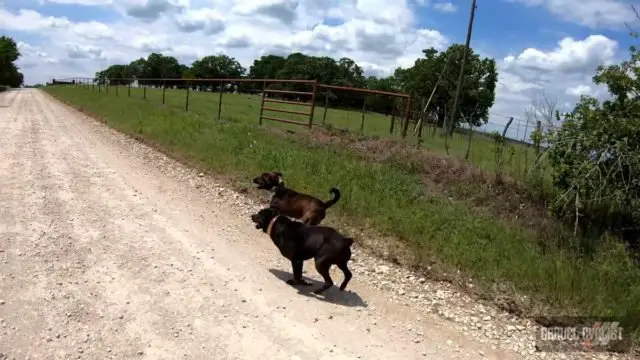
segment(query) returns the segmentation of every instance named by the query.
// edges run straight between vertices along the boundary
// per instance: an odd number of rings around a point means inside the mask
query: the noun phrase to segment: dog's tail
[[[328,201],[324,203],[325,209],[326,209],[334,205],[339,200],[341,195],[339,190],[336,188],[331,188],[329,191],[330,193],[334,195],[333,198]]]

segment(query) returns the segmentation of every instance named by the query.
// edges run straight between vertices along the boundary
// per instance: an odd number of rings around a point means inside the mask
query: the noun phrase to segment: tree
[[[366,80],[363,73],[363,69],[356,63],[351,59],[346,57],[342,57],[337,63],[338,71],[335,85],[341,86],[361,88],[365,86]]]
[[[163,80],[158,79],[181,79],[182,77],[180,70],[180,64],[176,58],[169,56],[165,56],[159,53],[151,53],[144,62],[140,62],[140,78],[147,79],[153,79],[151,80],[144,80],[142,83],[158,87],[163,85]]]
[[[193,62],[191,69],[192,73],[196,78],[209,79],[213,78],[218,79],[237,79],[242,77],[246,70],[235,58],[222,54],[214,55],[206,56]],[[199,82],[201,87],[208,86],[215,86],[216,84],[211,83]]]
[[[140,78],[143,76],[143,72],[146,66],[146,59],[142,58],[133,61],[128,65],[131,76],[135,78]]]
[[[245,72],[245,70],[238,61],[234,58],[222,54],[218,55],[206,56],[194,62],[191,67],[195,76],[198,78],[223,78],[236,79],[241,77]]]
[[[366,106],[367,110],[388,114],[392,112],[394,108],[398,106],[399,102],[398,98],[393,96],[379,95],[371,95],[367,95],[367,102]],[[371,76],[366,81],[366,88],[368,89],[389,92],[395,92],[395,77],[379,78]]]
[[[548,133],[545,139],[549,146],[547,151],[550,166],[553,170],[553,184],[558,194],[550,208],[559,215],[574,220],[577,227],[588,228],[612,229],[624,238],[635,237],[637,241],[640,218],[640,178],[636,175],[640,170],[640,100],[640,51],[633,45],[630,49],[630,60],[615,65],[599,66],[593,79],[594,83],[606,85],[612,98],[601,103],[594,97],[583,95],[573,111],[565,116],[565,120],[559,128]]]
[[[108,82],[109,85],[130,85],[133,81],[133,77],[131,69],[129,65],[123,65],[120,64],[116,65],[111,65],[106,69],[95,73],[95,77],[97,80],[98,84],[104,85]]]
[[[417,98],[424,97],[428,99],[437,82],[438,86],[431,101],[430,106],[437,119],[439,127],[443,124],[448,109],[452,108],[457,79],[465,46],[458,44],[453,44],[445,52],[439,52],[433,48],[423,50],[424,58],[418,59],[410,69],[396,69],[394,76],[405,91],[411,93]],[[498,76],[494,59],[481,58],[470,48],[465,69],[463,86],[459,101],[459,111],[476,126],[480,126],[488,121],[489,111],[495,100],[495,92]],[[462,117],[456,113],[454,127],[463,121]],[[442,77],[438,84],[438,79],[442,72]]]
[[[250,66],[249,70],[248,77],[254,79],[275,79],[280,71],[285,67],[286,61],[285,57],[274,55],[266,55],[254,60],[253,65]]]
[[[7,85],[13,87],[19,87],[23,84],[24,80],[23,74],[19,70],[15,63],[19,59],[21,55],[17,45],[13,38],[5,36],[0,36],[0,85]]]

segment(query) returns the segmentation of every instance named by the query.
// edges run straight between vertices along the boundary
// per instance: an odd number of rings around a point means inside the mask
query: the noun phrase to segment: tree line
[[[236,59],[224,54],[205,56],[188,65],[182,64],[174,57],[152,52],[145,58],[139,58],[127,64],[115,64],[94,74],[98,84],[128,85],[137,80],[139,85],[158,87],[194,88],[203,91],[231,91],[232,87],[228,84],[221,89],[221,83],[209,83],[205,81],[189,82],[190,79],[281,79],[316,80],[322,84],[411,94],[414,99],[431,99],[428,107],[431,120],[441,126],[452,105],[454,92],[465,45],[453,44],[447,50],[439,51],[433,48],[423,50],[423,57],[415,61],[414,65],[408,68],[397,68],[393,74],[385,77],[365,76],[363,68],[350,58],[344,57],[337,60],[326,56],[312,56],[297,52],[286,56],[266,55],[254,60],[249,69],[244,68]],[[470,121],[477,127],[488,122],[489,111],[495,100],[495,89],[498,77],[495,60],[481,57],[469,49],[464,83],[459,102],[459,109],[466,122]],[[393,96],[366,94],[354,91],[328,90],[321,88],[315,101],[321,102],[329,101],[332,107],[356,108],[388,114],[392,112],[400,114],[405,105],[400,99]],[[310,85],[298,83],[275,83],[269,85],[269,89],[303,91],[311,91]],[[242,92],[259,92],[264,84],[257,82],[239,82],[232,88]],[[412,111],[420,110],[425,105],[423,101],[414,101]],[[462,116],[455,116],[454,126],[461,120]],[[296,95],[282,95],[282,97],[293,97]],[[430,93],[438,85],[432,97]]]
[[[21,54],[16,43],[13,38],[4,35],[0,37],[0,89],[4,86],[15,87],[20,87],[24,81],[24,76],[19,70],[15,62],[20,58]]]

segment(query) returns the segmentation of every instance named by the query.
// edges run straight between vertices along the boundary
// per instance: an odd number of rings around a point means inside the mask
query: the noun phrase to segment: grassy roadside
[[[505,222],[489,213],[483,214],[431,192],[424,185],[419,172],[397,166],[398,158],[373,163],[354,150],[338,146],[322,146],[303,137],[284,136],[241,121],[214,122],[209,115],[166,106],[137,98],[117,98],[71,87],[51,87],[44,90],[52,95],[106,121],[108,125],[132,136],[142,138],[178,158],[185,159],[201,168],[223,174],[248,184],[250,178],[265,170],[277,169],[283,171],[288,184],[297,189],[324,197],[331,186],[338,186],[343,194],[341,201],[331,210],[332,218],[345,217],[355,225],[370,225],[382,233],[396,236],[404,241],[426,267],[434,262],[460,270],[465,277],[472,277],[476,285],[488,293],[494,292],[494,284],[499,284],[499,288],[514,289],[531,300],[531,308],[569,315],[636,315],[640,301],[640,273],[620,247],[612,243],[591,259],[580,259],[552,248],[542,249],[537,245],[537,234],[534,229]]]
[[[224,93],[221,112],[223,118],[229,118],[250,125],[256,125],[259,114],[261,97],[257,95]],[[494,171],[496,167],[494,142],[488,134],[472,134],[469,161],[479,168],[489,171]],[[505,151],[503,168],[506,174],[517,177],[522,177],[527,169],[531,167],[535,157],[533,148],[510,143]],[[362,135],[393,139],[400,139],[401,120],[398,115],[395,119],[394,134],[389,134],[391,116],[366,111]],[[362,117],[361,111],[329,108],[326,115],[326,125],[339,129],[345,129],[353,133],[360,133]],[[189,112],[199,113],[216,120],[218,112],[219,93],[189,91]],[[147,88],[128,88],[124,86],[110,86],[108,92],[103,87],[100,93],[104,96],[142,99],[146,96],[147,101],[162,105],[163,93],[161,89]],[[466,134],[455,132],[448,144],[450,155],[464,159],[468,147],[469,139]],[[427,127],[424,132],[424,141],[421,146],[426,150],[442,153],[446,152],[444,139],[433,132],[433,128]],[[164,94],[165,106],[184,110],[186,102],[186,90],[167,89]],[[309,117],[295,114],[284,114],[265,111],[265,115],[284,118],[307,123]],[[310,108],[298,105],[267,103],[267,107],[307,112]],[[314,124],[321,124],[325,116],[322,104],[318,104],[314,111]],[[299,130],[299,126],[274,122],[268,122],[271,127]],[[92,91],[90,86],[84,90]],[[97,92],[96,86],[92,90]]]

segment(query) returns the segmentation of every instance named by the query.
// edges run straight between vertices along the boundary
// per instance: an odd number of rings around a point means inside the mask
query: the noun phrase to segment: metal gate
[[[311,128],[313,124],[313,116],[315,108],[315,100],[317,85],[317,80],[282,80],[270,79],[264,81],[262,95],[260,115],[258,124],[262,125],[264,119],[279,122],[307,126]],[[304,91],[282,90],[268,89],[268,83],[293,83],[306,84],[312,87],[311,91]],[[264,116],[265,111],[284,113],[297,115],[308,116],[308,122],[303,122],[272,116]],[[306,101],[296,101],[275,99],[267,97],[267,93],[274,94],[286,94],[304,96],[310,96],[310,102]],[[265,103],[273,103],[302,106],[308,108],[308,111],[300,111],[273,107],[265,106]]]

